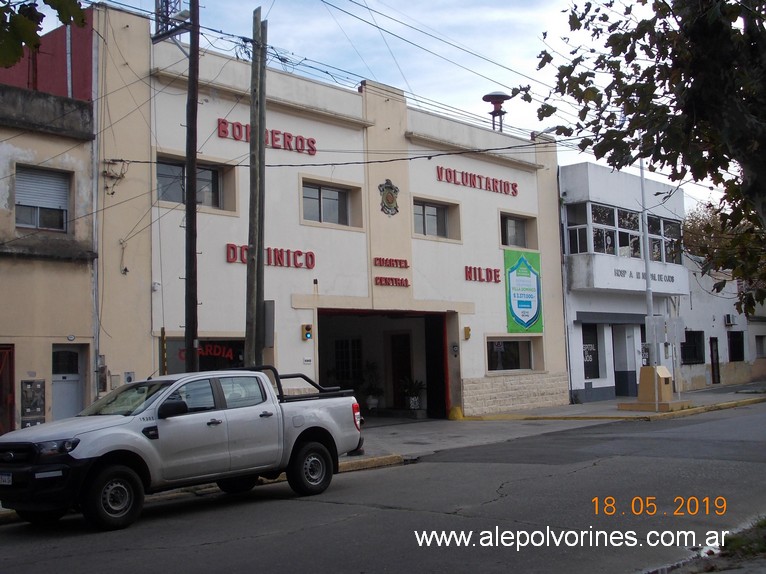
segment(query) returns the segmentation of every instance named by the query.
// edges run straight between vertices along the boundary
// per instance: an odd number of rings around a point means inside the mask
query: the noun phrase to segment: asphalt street
[[[339,474],[327,492],[317,497],[296,498],[284,483],[263,486],[244,496],[229,497],[212,488],[151,499],[141,519],[126,532],[94,533],[77,514],[68,517],[50,529],[38,530],[17,521],[0,526],[4,570],[16,574],[56,571],[121,573],[138,571],[241,572],[260,570],[339,572],[443,572],[488,571],[600,573],[646,572],[682,561],[703,549],[706,534],[741,528],[766,511],[766,491],[761,487],[766,465],[766,403],[663,420],[583,421],[495,421],[493,432],[474,430],[473,444],[444,432],[439,439],[418,440],[419,430],[447,425],[455,435],[465,436],[475,421],[443,421],[378,426],[381,432],[396,432],[400,443],[413,442],[412,464]],[[416,536],[451,532],[474,536],[467,545],[419,544]],[[652,533],[693,532],[697,540],[667,547],[653,545]],[[539,535],[548,536],[520,547],[510,543],[508,536]],[[609,532],[609,543],[591,538],[593,532]]]

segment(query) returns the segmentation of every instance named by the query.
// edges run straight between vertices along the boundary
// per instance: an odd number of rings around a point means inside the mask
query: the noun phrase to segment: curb
[[[339,465],[339,471],[340,473],[386,467],[387,466],[397,466],[405,464],[403,455],[392,454],[388,455],[360,459],[342,460]]]
[[[707,412],[732,408],[766,402],[766,397],[758,397],[696,407],[691,407],[676,411],[633,416],[625,415],[529,415],[514,413],[474,416],[465,416],[454,420],[475,421],[509,421],[516,420],[520,421],[543,420],[626,420],[653,421],[678,418]]]

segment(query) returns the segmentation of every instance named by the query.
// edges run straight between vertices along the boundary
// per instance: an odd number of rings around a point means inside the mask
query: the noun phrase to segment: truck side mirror
[[[161,404],[158,410],[158,419],[164,419],[179,415],[188,413],[189,411],[188,405],[185,400],[169,399]]]

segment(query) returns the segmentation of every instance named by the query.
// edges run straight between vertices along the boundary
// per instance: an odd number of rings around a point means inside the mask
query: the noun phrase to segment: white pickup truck
[[[56,521],[71,509],[80,510],[88,521],[104,531],[128,527],[140,516],[145,495],[185,486],[214,482],[226,493],[242,493],[254,488],[260,477],[275,478],[285,470],[290,487],[301,496],[322,493],[329,485],[341,455],[362,449],[360,408],[350,391],[323,388],[302,375],[279,375],[274,367],[259,367],[255,370],[236,370],[169,375],[121,386],[102,398],[75,417],[18,430],[0,436],[0,502],[4,508],[15,509],[20,518],[35,523]],[[299,376],[315,388],[311,394],[285,396],[281,379]]]

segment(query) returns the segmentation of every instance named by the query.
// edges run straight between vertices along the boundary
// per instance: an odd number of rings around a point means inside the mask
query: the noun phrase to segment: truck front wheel
[[[125,528],[135,522],[142,510],[144,498],[144,492],[141,480],[133,470],[125,466],[110,466],[101,470],[87,486],[83,498],[82,510],[86,519],[95,526],[103,530],[115,530]]]
[[[300,446],[297,452],[293,455],[286,472],[289,485],[298,495],[313,495],[321,493],[328,487],[332,479],[332,459],[326,447],[318,442],[309,442]]]

